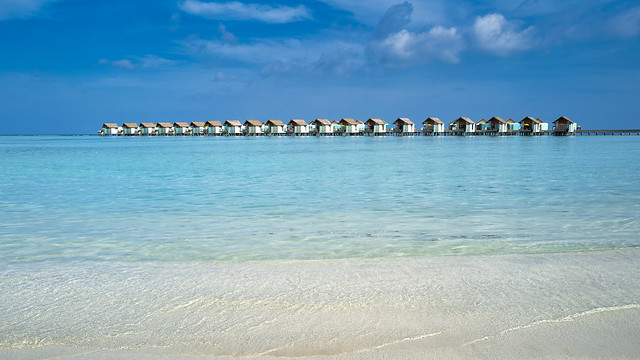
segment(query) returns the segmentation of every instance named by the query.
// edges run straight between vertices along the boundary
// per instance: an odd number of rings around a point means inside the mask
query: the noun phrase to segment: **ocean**
[[[315,357],[322,358],[633,357],[640,353],[640,263],[640,136],[504,137],[113,137],[84,136],[0,136],[0,358],[138,358]]]

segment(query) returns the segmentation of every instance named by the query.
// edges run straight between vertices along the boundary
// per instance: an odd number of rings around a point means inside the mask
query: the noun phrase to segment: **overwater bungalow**
[[[365,126],[363,122],[359,120],[356,120],[357,128],[358,132],[364,132],[365,128]]]
[[[487,122],[488,127],[487,131],[493,131],[498,133],[502,133],[507,132],[507,125],[506,121],[499,117],[494,116],[490,119]]]
[[[364,123],[365,125],[365,131],[369,133],[377,134],[386,133],[388,125],[384,120],[377,118],[370,118]]]
[[[253,135],[257,134],[261,134],[263,131],[263,123],[258,120],[246,120],[244,124],[245,132],[247,134]]]
[[[354,134],[358,133],[358,125],[356,121],[354,119],[350,118],[343,118],[337,123],[340,127],[340,132],[343,132],[349,134]]]
[[[124,135],[137,135],[138,133],[138,124],[136,123],[123,123],[122,130]]]
[[[173,127],[173,131],[174,135],[186,135],[190,133],[190,128],[188,123],[186,122],[174,122]]]
[[[426,133],[431,133],[429,134],[438,133],[444,133],[444,124],[439,118],[433,117],[428,117],[423,123],[423,131]]]
[[[208,134],[213,135],[222,134],[223,132],[223,126],[221,122],[219,121],[214,121],[210,120],[205,122],[205,132]]]
[[[452,131],[456,132],[471,133],[475,132],[475,123],[470,119],[466,117],[461,117],[449,123],[450,129]]]
[[[415,132],[415,124],[408,118],[399,118],[392,124],[396,125],[396,132],[405,133],[410,133]]]
[[[342,126],[340,125],[339,121],[335,120],[331,122],[331,123],[333,130],[334,133],[340,132],[344,130]]]
[[[152,123],[142,122],[144,123],[140,123],[139,129],[140,129],[139,133],[142,135],[155,135],[156,133],[156,124]]]
[[[118,135],[119,129],[119,127],[117,123],[103,123],[102,129],[101,130],[102,134],[107,135]]]
[[[271,120],[267,120],[264,124],[265,130],[266,133],[271,134],[284,134],[285,132],[285,125],[281,120],[273,119],[269,119]]]
[[[482,119],[475,123],[475,127],[476,131],[485,131],[489,130],[489,126],[487,120],[483,118],[484,119]]]
[[[165,122],[157,122],[156,127],[158,135],[168,135],[173,134],[173,124]]]
[[[289,123],[288,122],[288,126],[290,130],[293,134],[308,134],[309,132],[309,127],[307,123],[304,120],[300,119],[291,119]]]
[[[227,134],[231,134],[235,135],[238,134],[242,134],[242,124],[237,120],[226,120],[224,124],[225,133]]]
[[[507,127],[507,132],[512,132],[519,131],[521,126],[520,125],[519,123],[510,118],[506,120],[505,120]]]
[[[313,127],[315,133],[322,134],[326,134],[333,133],[333,127],[331,122],[327,119],[316,119],[309,123],[310,127]]]
[[[548,130],[548,124],[544,122],[539,119],[531,117],[532,116],[528,116],[526,117],[520,121],[521,129],[522,130],[526,131],[530,131],[534,133],[539,133],[539,132]]]
[[[190,126],[192,135],[203,135],[205,132],[205,123],[203,122],[191,122]]]
[[[572,134],[577,130],[577,124],[568,118],[564,116],[563,115],[552,123],[554,124],[553,131],[556,132],[562,132]]]

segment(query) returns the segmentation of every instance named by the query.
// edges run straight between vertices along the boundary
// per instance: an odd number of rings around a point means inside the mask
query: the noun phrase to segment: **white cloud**
[[[487,51],[500,55],[506,55],[512,52],[517,51],[531,49],[534,45],[533,30],[533,26],[527,28],[518,32],[516,23],[507,21],[502,14],[489,14],[481,17],[477,17],[473,25],[472,30],[479,47]]]
[[[383,40],[372,45],[375,52],[385,64],[393,66],[402,65],[408,63],[419,63],[432,61],[434,60],[452,63],[456,63],[460,61],[459,54],[464,48],[464,42],[456,27],[446,28],[437,26],[432,28],[428,31],[416,33],[404,29],[396,33],[390,35]]]
[[[148,55],[144,57],[140,57],[132,59],[123,59],[112,61],[105,59],[101,59],[97,62],[101,65],[108,65],[119,68],[127,70],[148,69],[155,68],[163,66],[170,65],[174,63],[174,61],[169,60],[153,55]]]
[[[364,24],[375,26],[388,9],[393,6],[401,3],[401,0],[319,0],[335,8],[347,11],[352,13],[355,19]],[[451,7],[449,2],[441,0],[431,0],[429,1],[412,1],[411,4],[414,9],[414,15],[412,21],[414,24],[421,25],[437,23],[442,23],[446,18],[445,14]],[[456,3],[453,7],[456,10],[464,4]]]
[[[619,14],[609,21],[609,28],[612,33],[619,36],[626,37],[632,37],[636,36],[640,34],[640,7],[636,7],[627,10]]]
[[[58,1],[59,0],[2,0],[0,3],[0,20],[4,20],[16,18],[21,19],[28,18],[36,15],[45,5]]]
[[[285,23],[299,21],[312,18],[310,12],[305,6],[301,5],[296,7],[282,6],[273,6],[254,4],[245,4],[235,1],[223,3],[217,2],[204,2],[196,0],[187,0],[178,4],[179,8],[183,11],[193,15],[201,16],[207,18],[226,20],[256,20],[268,23]]]

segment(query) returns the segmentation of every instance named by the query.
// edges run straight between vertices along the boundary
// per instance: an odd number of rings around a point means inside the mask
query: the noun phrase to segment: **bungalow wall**
[[[242,132],[242,127],[240,126],[226,126],[226,133],[229,134],[241,134]]]

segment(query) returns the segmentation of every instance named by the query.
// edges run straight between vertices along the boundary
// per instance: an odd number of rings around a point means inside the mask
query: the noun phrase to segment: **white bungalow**
[[[553,130],[556,132],[563,132],[573,134],[577,129],[577,124],[568,118],[564,116],[563,115],[552,123],[554,124]]]
[[[484,119],[482,119],[475,123],[475,127],[476,131],[485,131],[489,130],[489,126],[487,120],[483,118]]]
[[[344,132],[344,129],[342,125],[340,125],[339,121],[335,120],[331,122],[331,125],[333,129],[334,134],[336,132]]]
[[[242,124],[237,120],[228,120],[224,122],[225,133],[228,134],[241,134],[242,132]]]
[[[223,126],[221,122],[219,121],[214,121],[210,120],[205,123],[205,132],[208,134],[216,135],[217,134],[222,134],[223,130]]]
[[[359,120],[356,120],[357,128],[358,132],[364,132],[365,130],[365,126],[363,122]]]
[[[344,132],[349,134],[353,134],[358,133],[358,126],[357,122],[353,119],[349,118],[342,118],[339,122],[338,124],[340,127],[341,132]]]
[[[103,123],[102,130],[103,135],[118,135],[119,126],[115,123]]]
[[[415,125],[410,119],[406,118],[398,118],[393,124],[397,125],[396,126],[396,132],[407,133],[415,132]]]
[[[121,132],[125,135],[137,135],[138,133],[138,127],[137,123],[123,123],[122,130],[123,128],[123,132]]]
[[[205,133],[205,123],[203,122],[191,122],[190,126],[192,131],[192,135],[201,135]]]
[[[319,134],[323,134],[332,133],[334,129],[331,122],[327,119],[315,119],[309,124],[315,128],[315,132]]]
[[[512,132],[519,131],[521,126],[520,127],[520,123],[514,121],[514,120],[510,118],[506,120],[505,120],[508,132]]]
[[[388,125],[384,120],[377,118],[370,118],[364,123],[365,125],[365,131],[368,132],[375,134],[386,133]]]
[[[451,131],[460,132],[471,133],[475,132],[475,123],[470,119],[466,117],[461,117],[448,124],[450,125],[450,129]]]
[[[444,123],[438,118],[432,117],[428,117],[423,123],[423,131],[426,133],[444,133]]]
[[[539,132],[548,130],[548,123],[543,122],[539,119],[531,117],[532,116],[528,116],[526,117],[520,121],[521,129],[525,131],[530,131],[534,133],[539,133]]]
[[[164,122],[160,122],[156,124],[157,132],[160,135],[169,135],[173,134],[173,124]]]
[[[488,127],[487,131],[494,131],[500,133],[508,132],[507,131],[507,125],[506,121],[499,117],[494,116],[490,119],[487,122]]]
[[[157,133],[156,128],[156,124],[143,122],[144,123],[140,123],[140,134],[145,135],[154,135]]]
[[[289,123],[288,122],[288,126],[294,134],[305,134],[309,133],[309,129],[308,125],[304,120],[300,119],[291,119]]]
[[[254,135],[257,134],[261,134],[263,129],[262,128],[263,124],[258,120],[246,120],[244,124],[244,126],[246,134],[250,134]]]
[[[174,135],[185,135],[189,133],[190,129],[189,124],[186,122],[174,122],[173,127]]]
[[[269,134],[281,134],[285,133],[285,125],[281,120],[273,119],[269,119],[263,124],[265,128],[265,132]]]

